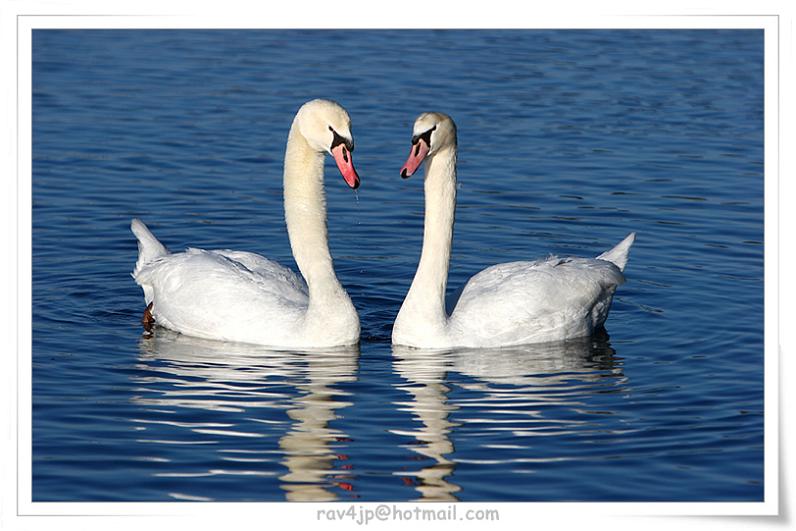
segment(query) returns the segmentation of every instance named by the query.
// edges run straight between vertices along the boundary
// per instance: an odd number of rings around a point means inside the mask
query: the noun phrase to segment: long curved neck
[[[284,168],[284,202],[286,223],[293,254],[300,271],[307,283],[310,294],[310,307],[342,297],[348,299],[334,272],[332,260],[328,245],[325,196],[323,184],[323,171],[324,155],[311,148],[299,130],[297,123],[294,121],[288,137]]]
[[[399,314],[415,322],[422,320],[431,328],[444,327],[447,322],[447,315],[445,309],[445,297],[451,250],[456,201],[456,147],[452,146],[435,154],[427,163],[425,181],[425,217],[422,253],[415,277]]]

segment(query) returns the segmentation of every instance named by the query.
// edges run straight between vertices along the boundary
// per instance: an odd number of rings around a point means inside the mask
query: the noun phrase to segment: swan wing
[[[262,280],[267,279],[269,283],[278,283],[284,288],[290,288],[308,297],[308,289],[305,280],[289,268],[262,256],[251,252],[228,250],[217,250],[216,253],[242,265],[256,275]]]
[[[614,291],[625,279],[616,264],[600,259],[550,257],[546,259],[499,264],[488,268],[473,276],[465,286],[450,318],[451,329],[455,336],[469,338],[468,343],[485,345],[507,345],[560,340],[588,335],[606,319]]]
[[[172,329],[192,336],[255,343],[270,341],[271,335],[277,341],[293,333],[308,305],[307,287],[303,280],[286,267],[255,254],[228,250],[212,251],[189,249],[185,252],[161,257],[147,264],[136,276],[136,280],[152,298],[146,302],[153,302],[153,314],[157,323]]]

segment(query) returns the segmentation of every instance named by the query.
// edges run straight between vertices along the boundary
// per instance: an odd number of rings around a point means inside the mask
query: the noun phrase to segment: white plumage
[[[354,188],[359,182],[348,152],[343,165],[341,149],[352,146],[349,115],[338,104],[325,100],[312,100],[299,109],[290,131],[285,159],[285,207],[291,246],[302,276],[281,265],[262,256],[242,251],[189,249],[181,253],[171,254],[140,220],[134,219],[130,227],[138,240],[139,256],[133,276],[143,290],[156,324],[190,336],[208,339],[240,342],[288,348],[319,348],[356,344],[359,338],[359,320],[352,302],[335,275],[327,241],[326,214],[323,190],[323,154],[332,150],[345,179]]]
[[[412,152],[401,174],[407,178],[426,160],[425,194],[426,206],[423,248],[417,272],[393,328],[393,344],[423,348],[490,347],[559,341],[587,336],[606,321],[615,289],[624,282],[623,271],[635,234],[631,234],[615,247],[595,258],[552,257],[533,261],[521,261],[494,265],[473,276],[461,291],[458,299],[447,304],[452,308],[450,315],[446,312],[445,297],[452,239],[456,191],[456,127],[450,117],[440,113],[424,113],[415,123]]]
[[[469,280],[459,298],[449,322],[453,337],[468,338],[467,343],[472,346],[512,345],[565,340],[589,335],[606,320],[615,289],[625,281],[621,271],[614,263],[598,259],[553,257],[529,262],[514,262],[495,265],[483,270]]]

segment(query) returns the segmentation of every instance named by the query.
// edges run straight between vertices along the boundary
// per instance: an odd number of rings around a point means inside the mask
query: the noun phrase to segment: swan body
[[[423,248],[416,275],[394,324],[392,338],[393,344],[422,348],[495,347],[559,341],[588,336],[606,321],[615,289],[624,282],[623,272],[635,234],[631,234],[612,249],[595,258],[551,257],[532,261],[520,261],[494,265],[473,276],[462,289],[458,299],[448,305],[453,308],[449,316],[446,310],[445,297],[452,239],[456,194],[456,127],[451,118],[441,113],[424,113],[415,122],[412,151],[400,175],[407,178],[426,160],[425,192],[426,202]]]
[[[351,300],[335,275],[327,240],[326,213],[323,185],[323,155],[330,152],[348,185],[355,189],[360,182],[351,157],[353,145],[348,114],[340,105],[327,100],[314,100],[302,106],[292,124],[285,153],[284,188],[285,214],[292,251],[300,271],[301,277],[288,268],[257,254],[242,251],[189,249],[181,253],[170,253],[140,220],[134,219],[130,227],[138,241],[139,257],[132,275],[143,289],[145,301],[151,308],[151,315],[158,325],[194,337],[288,348],[319,348],[357,344],[359,337],[359,319]]]

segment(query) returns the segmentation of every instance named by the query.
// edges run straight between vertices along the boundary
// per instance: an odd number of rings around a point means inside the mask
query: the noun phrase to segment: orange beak
[[[360,179],[354,167],[351,152],[341,143],[334,147],[331,151],[333,157],[342,176],[347,184],[353,189],[357,189],[360,184]]]
[[[401,170],[401,178],[407,178],[415,173],[429,152],[429,146],[422,138],[417,140],[417,141],[412,147],[408,158]]]

